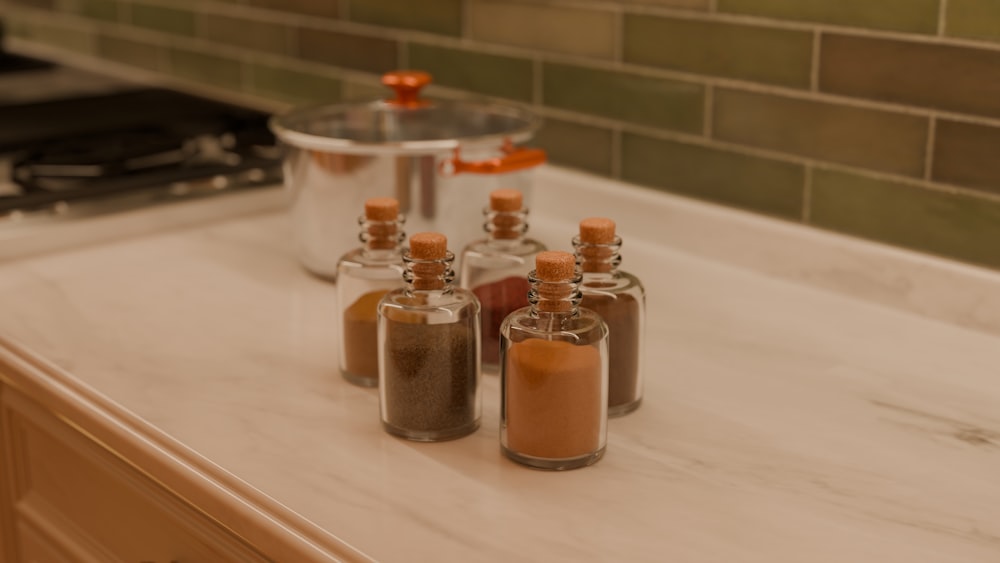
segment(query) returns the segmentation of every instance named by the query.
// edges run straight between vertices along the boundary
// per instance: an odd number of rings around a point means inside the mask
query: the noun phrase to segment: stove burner
[[[267,115],[174,92],[159,90],[141,90],[57,103],[49,102],[17,107],[0,107],[0,123],[13,125],[0,131],[0,218],[16,212],[62,208],[79,201],[99,199],[134,191],[157,190],[176,196],[212,186],[213,190],[280,181],[280,154],[266,124]],[[56,133],[55,122],[64,117],[67,121],[61,133]]]
[[[46,189],[44,182],[49,178],[62,178],[83,179],[109,177],[165,166],[181,164],[190,156],[183,140],[163,131],[126,131],[112,135],[80,137],[44,143],[31,153],[15,163],[14,178],[28,186]]]

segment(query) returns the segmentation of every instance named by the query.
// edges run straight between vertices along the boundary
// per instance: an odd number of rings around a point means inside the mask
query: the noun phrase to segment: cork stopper
[[[397,234],[399,230],[397,222],[399,211],[399,204],[396,199],[389,197],[378,197],[365,200],[364,215],[366,223],[366,235],[364,239],[369,250],[389,250],[396,249],[400,238]]]
[[[366,219],[370,221],[395,221],[399,214],[399,203],[395,198],[387,197],[377,197],[366,200],[364,209]]]
[[[615,230],[616,226],[614,221],[608,218],[600,217],[584,218],[579,225],[579,233],[580,241],[586,244],[612,244],[615,239]]]
[[[410,237],[410,258],[417,260],[436,260],[445,259],[447,252],[447,238],[443,234],[435,232],[424,232],[415,234]]]
[[[498,189],[490,192],[490,209],[494,211],[507,212],[513,212],[518,211],[522,208],[523,202],[523,197],[520,191],[513,189]]]
[[[449,271],[449,265],[445,260],[448,254],[447,249],[447,240],[444,234],[433,232],[417,233],[410,237],[409,259],[419,261],[410,265],[413,275],[412,288],[419,290],[433,290],[444,289],[447,284],[445,279]]]
[[[547,312],[569,312],[573,310],[573,305],[569,299],[572,293],[572,286],[568,283],[575,275],[575,257],[570,253],[559,251],[543,251],[536,255],[535,268],[535,276],[539,281],[532,287],[539,299],[536,305],[538,311]]]
[[[542,251],[536,257],[536,276],[540,281],[547,282],[560,282],[572,279],[574,275],[575,263],[575,257],[570,253],[559,251]]]

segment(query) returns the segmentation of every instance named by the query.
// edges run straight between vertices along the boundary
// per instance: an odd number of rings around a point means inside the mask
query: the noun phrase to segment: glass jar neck
[[[583,243],[577,235],[571,240],[575,251],[576,260],[583,274],[605,274],[611,276],[616,275],[622,260],[619,252],[623,241],[616,235],[612,243]]]
[[[361,216],[358,221],[360,227],[359,238],[363,245],[362,247],[366,255],[373,257],[388,256],[399,254],[401,245],[405,239],[405,233],[403,229],[403,219],[400,215],[396,220],[386,221],[369,220],[365,216]]]
[[[528,280],[531,285],[528,295],[528,300],[532,316],[554,315],[559,316],[576,316],[579,312],[579,305],[582,299],[582,295],[579,288],[582,280],[582,276],[578,268],[571,279],[557,282],[542,281],[537,278],[535,269],[528,274]]]
[[[528,229],[528,224],[526,220],[529,211],[525,208],[515,211],[496,211],[486,207],[483,212],[485,217],[484,229],[488,234],[489,240],[499,244],[510,243],[516,243],[523,240]]]
[[[444,258],[436,260],[424,260],[412,258],[409,250],[405,250],[402,255],[404,266],[403,278],[407,285],[407,291],[411,293],[425,291],[450,292],[453,288],[453,282],[455,278],[455,273],[452,267],[455,255],[449,251]]]

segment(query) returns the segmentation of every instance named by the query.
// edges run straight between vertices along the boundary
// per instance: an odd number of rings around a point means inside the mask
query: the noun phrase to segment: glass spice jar
[[[516,462],[540,469],[565,470],[593,464],[604,455],[606,440],[607,414],[608,330],[603,320],[595,313],[579,306],[581,274],[571,253],[546,251],[536,255],[536,269],[527,276],[531,286],[528,307],[516,311],[506,318],[501,328],[501,448],[505,455]]]
[[[472,433],[478,428],[481,416],[480,365],[480,304],[470,291],[453,287],[454,272],[451,266],[455,256],[447,250],[446,237],[439,233],[417,233],[410,238],[410,248],[403,253],[405,287],[386,294],[379,305],[378,324],[380,410],[383,427],[388,433],[417,441],[438,441],[456,438]]]
[[[365,203],[364,213],[358,220],[362,245],[341,257],[337,265],[337,315],[340,330],[339,347],[340,372],[347,381],[364,387],[375,387],[378,383],[377,311],[379,302],[386,293],[403,285],[401,277],[403,270],[401,244],[406,237],[402,228],[404,220],[399,213],[399,202],[392,197],[369,198]]]
[[[529,286],[526,277],[533,265],[535,255],[547,249],[541,242],[526,237],[528,210],[523,207],[523,197],[520,191],[512,189],[499,189],[490,193],[489,204],[483,211],[486,218],[484,228],[488,234],[487,238],[473,242],[464,249],[461,259],[461,273],[459,277],[461,287],[472,290],[482,305],[482,360],[484,369],[497,369],[499,362],[500,326],[505,318],[514,311],[528,305],[527,296]]]
[[[579,225],[579,234],[572,239],[577,262],[583,275],[580,290],[583,294],[581,305],[599,314],[609,326],[609,370],[608,415],[612,417],[621,416],[639,408],[643,395],[643,347],[645,320],[645,292],[640,280],[631,274],[618,269],[621,262],[620,249],[623,241],[616,234],[614,221],[608,218],[594,217],[582,220]]]

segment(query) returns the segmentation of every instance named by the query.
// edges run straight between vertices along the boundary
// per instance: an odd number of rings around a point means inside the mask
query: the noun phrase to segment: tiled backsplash
[[[593,173],[1000,269],[1000,2],[993,0],[623,0],[615,1],[353,0],[6,0],[4,12],[11,35],[212,86],[286,103],[366,99],[380,95],[379,73],[396,68],[422,68],[435,75],[433,95],[456,96],[470,93],[529,105],[547,120],[536,142],[549,150],[552,161]]]

